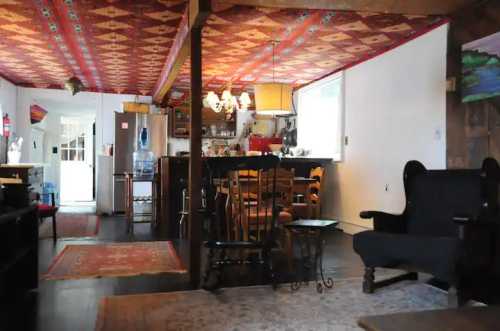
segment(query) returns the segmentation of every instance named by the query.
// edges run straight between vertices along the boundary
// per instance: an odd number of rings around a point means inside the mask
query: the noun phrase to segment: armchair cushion
[[[456,264],[460,257],[460,252],[461,242],[458,238],[421,236],[405,234],[399,234],[371,231],[365,231],[354,235],[353,244],[354,249],[361,257],[366,267],[385,267],[410,266],[416,270],[432,274],[444,281],[455,281],[454,277]]]

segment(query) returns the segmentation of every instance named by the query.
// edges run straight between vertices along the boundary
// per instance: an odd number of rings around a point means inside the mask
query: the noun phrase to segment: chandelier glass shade
[[[226,113],[231,113],[235,110],[240,110],[244,111],[248,110],[248,106],[251,104],[251,100],[247,92],[242,93],[239,98],[232,95],[229,89],[223,91],[220,100],[216,93],[212,91],[209,91],[206,96],[203,100],[203,105],[207,108],[211,108],[214,112],[219,113],[223,111]]]
[[[73,76],[66,81],[64,85],[66,90],[70,91],[73,96],[79,92],[83,90],[84,86],[83,84],[79,78],[75,76]]]

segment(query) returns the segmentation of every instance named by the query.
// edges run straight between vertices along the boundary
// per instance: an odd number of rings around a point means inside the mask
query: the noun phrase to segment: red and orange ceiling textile
[[[62,88],[64,81],[74,75],[81,79],[88,90],[117,93],[150,94],[167,56],[171,43],[186,7],[186,0],[144,0],[138,1],[116,0],[0,0],[0,73],[6,78],[18,85],[26,86]]]
[[[64,81],[74,75],[81,79],[88,91],[152,95],[185,12],[187,0],[0,0],[0,74],[16,84],[26,86],[62,88]],[[299,86],[377,55],[446,22],[444,17],[342,11],[263,8],[227,4],[215,0],[213,11],[203,29],[203,89],[221,91],[230,81],[235,91],[248,90],[255,83],[273,80],[272,67],[273,59],[271,41],[277,39],[274,80]],[[189,84],[189,61],[186,61],[169,96],[177,101],[185,99]]]
[[[275,49],[274,81],[290,83],[296,86],[306,84],[334,72],[348,67],[391,49],[446,22],[445,17],[339,11],[260,8],[228,5],[215,8],[203,30],[203,82],[205,91],[212,90],[220,91],[230,82],[235,91],[250,90],[253,83],[273,81],[273,61],[271,40],[279,40]],[[186,93],[189,87],[189,61],[183,67],[170,94],[173,104],[186,98]]]

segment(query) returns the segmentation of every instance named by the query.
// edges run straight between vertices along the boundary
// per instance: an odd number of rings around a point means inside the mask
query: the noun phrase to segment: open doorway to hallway
[[[61,116],[60,154],[60,195],[61,205],[66,206],[95,208],[95,117],[91,116],[70,116],[72,117]]]

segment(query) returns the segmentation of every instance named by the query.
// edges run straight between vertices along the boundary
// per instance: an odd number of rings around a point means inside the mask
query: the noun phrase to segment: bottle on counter
[[[149,148],[149,143],[148,132],[147,128],[142,128],[138,145],[138,149],[133,154],[133,168],[134,176],[138,176],[142,177],[147,176],[154,176],[154,166],[155,160],[153,152]]]

